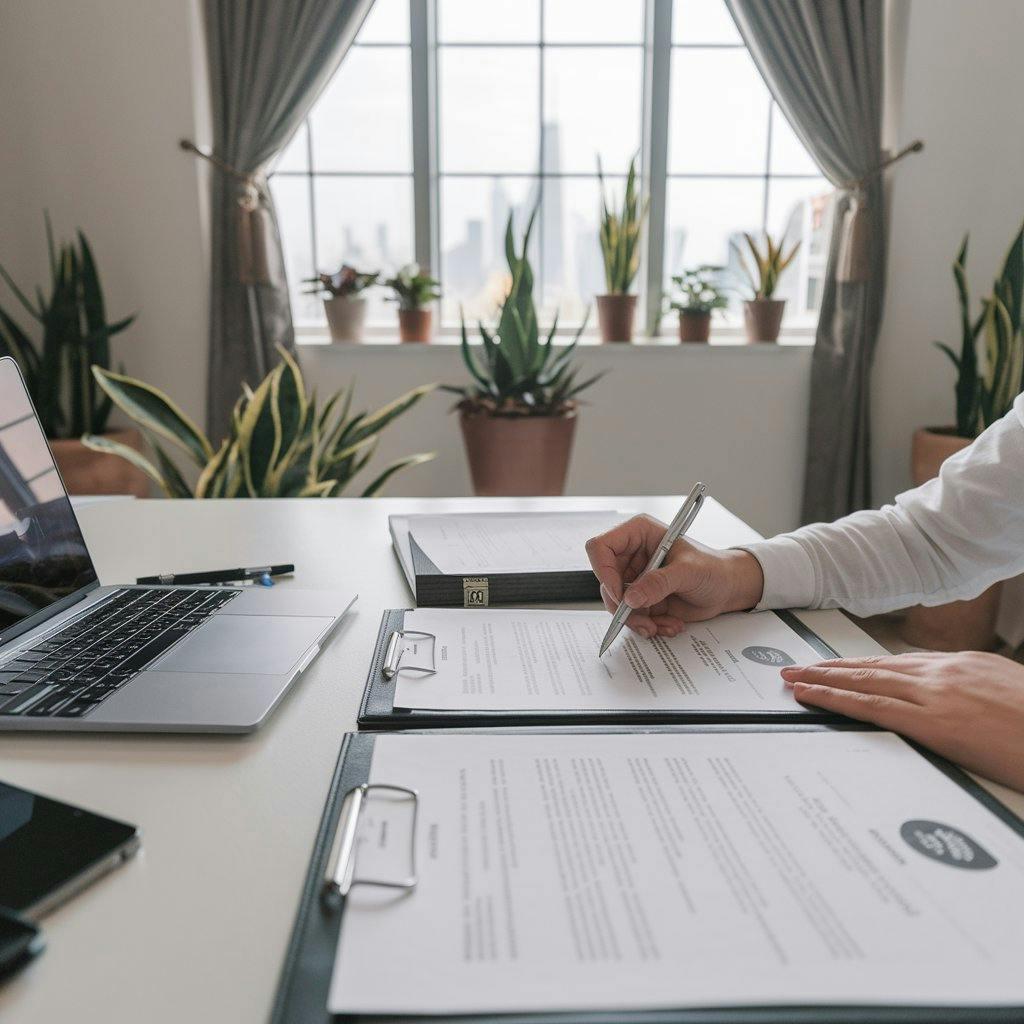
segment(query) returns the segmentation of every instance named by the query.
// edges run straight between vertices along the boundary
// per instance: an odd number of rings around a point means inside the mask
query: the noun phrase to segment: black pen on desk
[[[181,573],[169,573],[137,578],[137,585],[208,584],[252,581],[272,586],[272,577],[294,573],[295,567],[292,563],[266,566]]]

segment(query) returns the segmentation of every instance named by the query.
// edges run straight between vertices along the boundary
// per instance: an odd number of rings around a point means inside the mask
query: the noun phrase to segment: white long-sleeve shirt
[[[857,615],[871,615],[919,604],[934,605],[975,597],[993,583],[1024,573],[1024,394],[1007,415],[980,435],[972,445],[945,461],[938,478],[896,497],[894,504],[878,510],[856,512],[831,524],[814,524],[768,540],[742,546],[759,560],[766,580],[760,608],[841,607]]]

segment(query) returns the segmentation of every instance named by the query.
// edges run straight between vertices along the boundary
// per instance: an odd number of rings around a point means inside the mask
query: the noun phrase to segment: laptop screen
[[[17,366],[9,357],[0,359],[0,640],[6,639],[12,626],[98,581],[88,550]]]

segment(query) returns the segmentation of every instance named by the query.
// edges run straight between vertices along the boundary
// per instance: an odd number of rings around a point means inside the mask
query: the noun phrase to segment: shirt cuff
[[[816,577],[813,562],[804,547],[791,537],[781,536],[772,539],[739,546],[740,550],[746,551],[754,556],[760,564],[764,575],[764,586],[762,598],[754,610],[785,608],[810,608],[814,601]]]

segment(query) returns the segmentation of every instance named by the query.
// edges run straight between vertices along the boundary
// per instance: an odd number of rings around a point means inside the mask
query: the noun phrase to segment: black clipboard
[[[596,601],[600,599],[600,584],[591,569],[575,571],[479,574],[468,576],[442,573],[410,534],[408,541],[412,564],[412,576],[399,553],[399,541],[389,519],[394,551],[418,606],[423,607],[486,607],[494,605],[517,605],[546,602]]]
[[[345,734],[312,852],[271,1015],[271,1024],[328,1024],[341,1021],[368,1024],[424,1024],[443,1019],[436,1016],[338,1016],[327,1013],[328,994],[344,912],[344,899],[324,899],[324,886],[346,794],[369,781],[376,733],[366,732]],[[1020,1024],[1024,1019],[1024,1007],[802,1006],[786,1006],[616,1012],[461,1015],[455,1019],[461,1024]],[[714,724],[641,727],[502,729],[504,733],[573,733],[672,732],[865,731],[871,727],[844,721],[831,724]],[[1024,839],[1024,822],[965,772],[914,743],[910,745]]]
[[[826,723],[836,721],[839,716],[815,709],[748,711],[702,709],[690,711],[666,710],[611,711],[589,710],[504,711],[404,709],[394,707],[397,678],[386,675],[385,668],[390,654],[394,653],[394,637],[402,637],[406,609],[392,609],[384,612],[358,714],[358,726],[377,729],[429,728],[474,728],[515,725],[535,726],[558,725],[606,725],[615,723],[640,725],[694,723]],[[824,660],[841,656],[792,613],[787,611],[775,611],[777,615],[802,639],[820,653]]]

